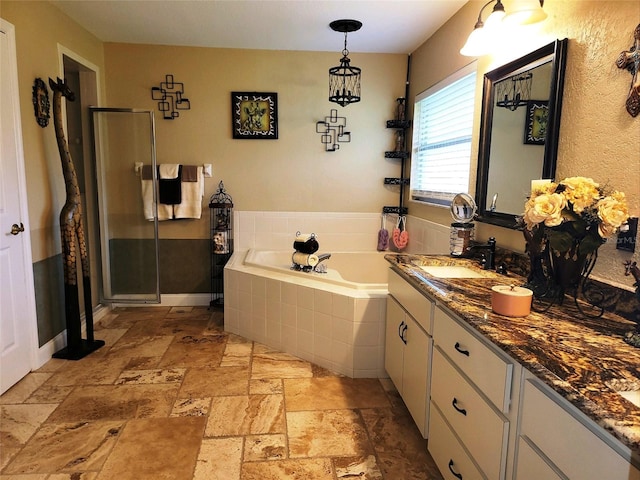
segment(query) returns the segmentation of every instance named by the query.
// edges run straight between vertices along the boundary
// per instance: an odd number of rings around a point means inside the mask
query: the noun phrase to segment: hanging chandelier
[[[514,112],[520,106],[527,104],[531,97],[531,93],[533,74],[530,70],[504,80],[496,84],[496,106],[506,108]]]
[[[329,101],[339,104],[343,107],[349,104],[359,102],[361,99],[360,91],[361,71],[360,67],[351,66],[347,48],[347,33],[357,31],[362,27],[362,22],[355,20],[344,19],[331,22],[330,26],[332,30],[344,33],[344,48],[342,52],[343,56],[340,61],[340,65],[329,69]]]

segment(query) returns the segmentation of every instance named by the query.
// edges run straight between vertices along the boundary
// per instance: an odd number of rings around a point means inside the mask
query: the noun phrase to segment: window
[[[469,176],[476,79],[476,65],[473,63],[416,96],[414,108],[411,176],[410,193],[412,200],[441,205],[448,205],[457,193],[467,192],[469,187]]]

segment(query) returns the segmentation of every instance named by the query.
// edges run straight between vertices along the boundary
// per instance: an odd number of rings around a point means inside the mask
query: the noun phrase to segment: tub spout
[[[331,254],[329,253],[325,253],[317,255],[318,259],[318,263],[327,260],[331,257]]]
[[[325,253],[317,255],[318,259],[318,264],[314,267],[314,271],[318,273],[326,273],[327,269],[326,265],[322,263],[323,261],[328,260],[331,256],[332,255],[328,253]]]

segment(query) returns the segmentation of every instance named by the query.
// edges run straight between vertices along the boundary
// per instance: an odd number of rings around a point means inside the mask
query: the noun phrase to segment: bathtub
[[[243,264],[290,275],[294,275],[300,278],[316,280],[352,289],[367,290],[387,290],[387,272],[389,264],[384,258],[384,254],[380,252],[347,252],[331,253],[331,257],[320,264],[326,266],[326,272],[320,273],[314,271],[306,272],[292,269],[292,251],[274,251],[253,249],[248,251]]]
[[[307,272],[292,270],[291,251],[281,251],[253,249],[234,253],[224,269],[224,318],[225,330],[303,359],[338,373],[356,378],[387,377],[384,367],[384,350],[388,263],[381,252],[331,252],[331,258],[322,262],[328,268],[326,273]]]

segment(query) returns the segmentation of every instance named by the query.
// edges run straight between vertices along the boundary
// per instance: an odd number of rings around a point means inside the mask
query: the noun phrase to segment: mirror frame
[[[497,212],[493,212],[487,209],[487,190],[489,174],[493,113],[495,98],[494,85],[501,80],[543,64],[545,59],[550,56],[552,65],[549,100],[549,112],[543,162],[543,167],[540,178],[554,179],[555,175],[564,80],[566,64],[568,39],[557,40],[526,55],[488,72],[484,76],[477,176],[476,181],[476,193],[475,197],[478,210],[477,221],[514,229],[518,228],[517,215]],[[522,198],[522,210],[527,199]]]

